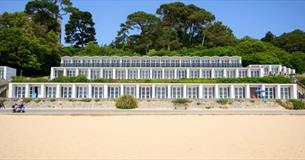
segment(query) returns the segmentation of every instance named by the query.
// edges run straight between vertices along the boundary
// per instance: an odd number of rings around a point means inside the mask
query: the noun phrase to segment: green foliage
[[[55,102],[57,100],[54,98],[48,100],[51,102]]]
[[[78,48],[83,47],[90,42],[94,42],[96,41],[95,37],[96,31],[95,33],[94,23],[92,19],[92,16],[90,12],[76,10],[70,15],[68,23],[65,26],[65,33],[66,35],[65,40],[66,42],[72,44],[76,47]]]
[[[115,102],[115,106],[120,109],[133,109],[138,107],[137,101],[133,96],[127,95],[122,95],[124,96],[120,96]]]
[[[229,103],[229,100],[227,99],[220,99],[216,100],[216,103],[223,105],[225,105]]]
[[[32,101],[32,99],[30,98],[23,98],[23,102],[26,103],[28,103]]]
[[[303,101],[299,100],[296,100],[292,99],[288,101],[291,102],[293,106],[293,108],[291,109],[298,110],[305,109],[305,104]]]
[[[189,99],[175,99],[171,101],[173,102],[172,103],[176,105],[179,104],[185,104],[193,102]]]
[[[285,50],[291,53],[296,51],[300,51],[304,53],[305,53],[305,32],[302,31],[298,29],[297,29],[293,31],[288,33],[283,33],[281,36],[274,38],[274,40],[270,42],[272,43],[276,46]]]
[[[34,102],[37,103],[41,102],[43,100],[41,99],[35,99]]]
[[[99,102],[101,100],[99,99],[94,99],[95,102]]]
[[[79,101],[84,102],[91,102],[92,99],[88,98],[83,98],[85,99],[79,99]]]

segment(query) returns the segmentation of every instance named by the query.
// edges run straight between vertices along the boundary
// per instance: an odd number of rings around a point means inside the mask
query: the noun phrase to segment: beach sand
[[[169,116],[151,115],[115,116],[45,116],[23,115],[0,115],[0,159],[117,159],[277,159],[305,159],[305,116],[278,115],[274,116],[254,115],[205,115],[201,116],[191,115],[173,115]]]

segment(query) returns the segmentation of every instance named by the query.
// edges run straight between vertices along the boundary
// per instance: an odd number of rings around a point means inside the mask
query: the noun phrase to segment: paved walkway
[[[220,109],[200,110],[196,109],[184,110],[162,109],[134,109],[130,110],[114,109],[26,109],[26,113],[12,113],[11,109],[0,109],[0,115],[305,115],[305,110],[286,110],[264,109]]]

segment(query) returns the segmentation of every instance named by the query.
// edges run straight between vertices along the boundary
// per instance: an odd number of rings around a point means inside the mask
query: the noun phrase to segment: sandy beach
[[[176,115],[166,116],[158,115],[108,116],[48,116],[26,115],[0,115],[0,159],[117,159],[278,159],[305,159],[305,116],[278,115],[274,116],[270,115],[205,115],[201,116],[195,115]]]

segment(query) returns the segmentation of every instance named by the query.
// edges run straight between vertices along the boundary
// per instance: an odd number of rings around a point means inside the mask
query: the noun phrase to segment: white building
[[[12,77],[16,76],[16,69],[5,66],[0,66],[0,80],[11,80],[12,78]]]
[[[296,70],[280,65],[250,65],[247,67],[242,67],[241,57],[236,56],[230,57],[227,56],[221,57],[216,56],[212,57],[156,57],[158,56],[149,57],[145,56],[141,57],[136,56],[128,57],[130,56],[119,57],[115,56],[111,57],[105,56],[97,57],[79,57],[61,57],[61,67],[52,67],[50,77],[53,79],[60,76],[74,77],[79,75],[83,75],[92,80],[101,78],[104,79],[169,79],[192,78],[217,78],[260,77],[277,74],[294,74]]]
[[[107,79],[169,79],[192,78],[217,78],[260,77],[277,74],[294,74],[294,70],[281,65],[250,65],[247,67],[242,67],[241,57],[236,56],[230,57],[166,57],[149,57],[145,56],[141,57],[135,56],[131,57],[127,56],[121,57],[114,56],[86,57],[61,57],[61,67],[51,67],[51,79],[61,76],[74,77],[80,75],[84,75],[91,80],[100,78]],[[134,83],[10,83],[8,97],[11,98],[95,98],[112,99],[127,94],[140,99],[174,99],[179,98],[202,99],[215,99],[219,98],[236,99],[248,99],[252,98],[275,99],[297,99],[297,85],[290,83],[286,84],[236,83]],[[264,90],[259,94],[258,90]]]

